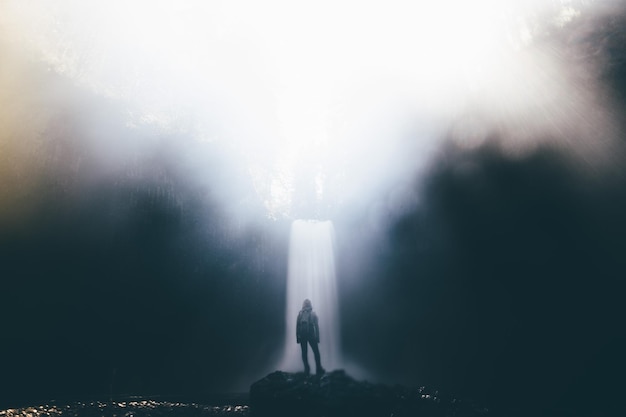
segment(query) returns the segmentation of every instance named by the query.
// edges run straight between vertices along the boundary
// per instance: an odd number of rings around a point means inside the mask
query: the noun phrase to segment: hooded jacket
[[[318,318],[315,312],[313,312],[311,304],[305,302],[302,309],[298,314],[296,329],[297,344],[298,343],[314,342],[319,343],[319,333]]]

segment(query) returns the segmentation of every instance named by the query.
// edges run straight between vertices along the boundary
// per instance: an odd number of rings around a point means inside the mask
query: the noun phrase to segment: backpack
[[[313,328],[313,324],[311,318],[311,310],[302,310],[298,318],[298,336],[303,339],[308,339],[310,335],[314,335]]]

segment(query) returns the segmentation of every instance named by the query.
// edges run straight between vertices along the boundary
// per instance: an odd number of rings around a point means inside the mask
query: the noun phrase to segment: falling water
[[[296,220],[292,223],[290,239],[287,288],[285,349],[281,369],[288,371],[301,371],[303,368],[299,346],[296,342],[296,319],[304,299],[309,298],[319,319],[320,337],[320,350],[322,366],[327,369],[337,368],[340,362],[340,353],[338,301],[334,257],[334,229],[331,221]],[[312,354],[309,348],[309,362],[314,365]]]

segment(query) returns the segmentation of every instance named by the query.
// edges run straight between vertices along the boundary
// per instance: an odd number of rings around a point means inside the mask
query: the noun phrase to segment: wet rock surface
[[[0,417],[211,417],[218,416],[273,417],[352,417],[515,417],[611,417],[625,414],[599,411],[581,410],[576,407],[546,410],[533,402],[532,391],[528,392],[528,403],[515,406],[489,408],[471,401],[458,399],[427,387],[411,388],[399,385],[390,386],[354,380],[342,370],[327,373],[321,376],[307,376],[301,373],[274,372],[251,385],[249,394],[243,393],[214,394],[195,399],[178,397],[163,397],[151,398],[129,396],[113,401],[52,401],[39,405],[0,410]]]
[[[356,381],[340,369],[320,376],[307,376],[302,373],[289,373],[277,371],[254,383],[250,391],[250,404],[252,416],[256,417],[307,416],[359,416],[364,417],[373,416],[417,416],[466,417],[491,416],[486,408],[440,395],[438,391],[431,391],[424,387],[414,389],[401,386],[389,386]]]
[[[0,411],[0,417],[159,417],[163,416],[192,417],[250,416],[249,407],[245,405],[234,405],[210,406],[191,403],[174,402],[147,400],[139,400],[137,401],[121,401],[103,402],[99,401],[89,402],[75,402],[64,404],[50,404],[28,407],[9,409]]]

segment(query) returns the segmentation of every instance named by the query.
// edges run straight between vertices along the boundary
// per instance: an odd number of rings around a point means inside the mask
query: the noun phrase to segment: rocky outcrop
[[[401,386],[389,386],[356,381],[340,369],[320,376],[307,376],[303,373],[289,373],[278,371],[272,373],[250,386],[250,404],[252,417],[281,417],[285,416],[328,417],[351,416],[368,417],[391,416],[395,417],[406,416],[475,417],[488,415],[488,410],[474,405],[451,398],[443,398],[437,391],[431,392],[424,387],[413,389]]]

